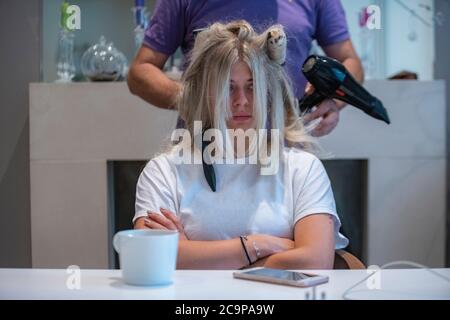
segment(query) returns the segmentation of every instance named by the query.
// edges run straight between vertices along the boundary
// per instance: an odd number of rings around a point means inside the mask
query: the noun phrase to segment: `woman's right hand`
[[[150,229],[173,230],[177,230],[179,233],[179,240],[187,240],[182,224],[179,218],[173,213],[167,209],[161,208],[160,210],[161,214],[154,212],[148,211],[147,217],[142,217],[137,219],[134,228],[137,229]]]
[[[293,240],[274,236],[265,234],[254,234],[247,237],[248,241],[248,247],[252,249],[250,250],[255,261],[257,258],[258,260],[269,256],[278,253],[290,250],[295,248],[295,244]],[[255,247],[259,249],[261,255],[257,256]]]

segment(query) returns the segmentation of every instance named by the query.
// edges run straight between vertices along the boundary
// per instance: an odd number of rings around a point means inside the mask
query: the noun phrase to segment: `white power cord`
[[[396,266],[400,266],[405,265],[414,267],[426,270],[434,275],[443,279],[450,283],[450,278],[433,270],[426,266],[422,265],[421,264],[409,261],[395,261],[397,262],[393,262],[387,263],[381,266],[380,269],[376,269],[375,271],[356,283],[346,290],[344,292],[341,297],[345,300],[353,300],[348,296],[351,291],[359,285],[368,280],[369,278],[373,276],[378,272],[389,267]]]

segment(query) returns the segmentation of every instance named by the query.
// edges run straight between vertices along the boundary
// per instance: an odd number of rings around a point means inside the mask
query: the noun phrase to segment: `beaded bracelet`
[[[261,253],[259,247],[257,247],[256,242],[257,241],[253,241],[253,246],[255,250],[257,258],[258,260],[261,256]]]

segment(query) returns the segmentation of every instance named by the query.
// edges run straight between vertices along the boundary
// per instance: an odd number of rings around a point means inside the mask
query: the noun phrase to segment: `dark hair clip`
[[[205,162],[204,155],[204,151],[206,147],[211,143],[203,140],[204,132],[208,129],[204,129],[202,133],[202,163],[204,175],[206,179],[208,184],[213,192],[216,192],[216,178],[214,168],[212,164],[209,164]]]

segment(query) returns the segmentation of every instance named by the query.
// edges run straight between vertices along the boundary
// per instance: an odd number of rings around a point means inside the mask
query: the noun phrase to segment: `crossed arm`
[[[246,245],[251,260],[256,262],[249,267],[262,266],[281,269],[332,269],[334,260],[334,226],[332,218],[329,214],[322,213],[307,216],[301,219],[296,223],[294,231],[294,241],[269,235],[261,234],[248,235]],[[150,212],[147,217],[141,217],[135,221],[135,229],[165,229],[178,230],[180,234],[177,264],[177,268],[182,269],[236,269],[248,267],[248,261],[239,238],[213,241],[195,241],[187,239],[179,218],[168,210],[161,209],[161,213]],[[258,259],[253,243],[254,241],[261,253]]]

